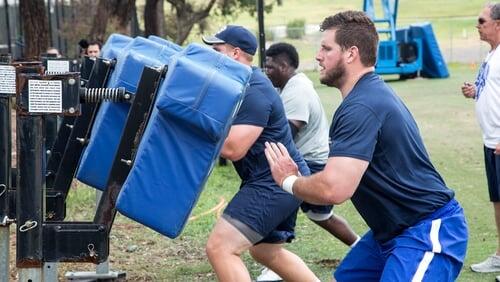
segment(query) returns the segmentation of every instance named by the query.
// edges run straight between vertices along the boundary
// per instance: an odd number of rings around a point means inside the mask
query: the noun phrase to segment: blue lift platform
[[[379,74],[399,74],[402,79],[420,76],[431,78],[445,78],[449,76],[448,69],[440,50],[437,41],[430,23],[425,23],[413,24],[408,27],[397,29],[396,24],[399,0],[381,0],[382,17],[376,17],[374,0],[364,0],[363,7],[363,11],[372,19],[376,26],[381,39],[379,43],[377,63],[375,67],[375,72]]]

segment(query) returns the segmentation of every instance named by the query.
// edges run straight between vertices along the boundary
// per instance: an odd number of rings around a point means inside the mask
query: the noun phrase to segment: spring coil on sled
[[[130,93],[126,91],[124,87],[117,88],[82,88],[80,95],[81,100],[87,103],[95,103],[103,101],[116,102],[122,102],[129,101],[132,97]]]

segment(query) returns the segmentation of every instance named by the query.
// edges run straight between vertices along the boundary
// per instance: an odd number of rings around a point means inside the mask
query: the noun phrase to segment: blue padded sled
[[[132,38],[124,35],[118,34],[111,34],[108,38],[106,42],[103,46],[100,55],[102,58],[109,59],[113,59],[117,58],[119,53],[132,41]]]
[[[127,103],[119,103],[103,102],[100,107],[93,126],[89,143],[82,156],[77,174],[77,179],[84,183],[101,190],[105,189],[114,159],[120,140],[125,122],[131,105]],[[117,63],[106,87],[125,87],[127,91],[134,93],[136,92],[140,77],[144,66],[157,67],[167,64],[171,56],[178,52],[166,46],[141,37],[137,37],[131,41],[117,57]]]
[[[163,45],[166,45],[172,49],[177,51],[181,51],[182,49],[182,47],[175,43],[169,41],[165,39],[158,36],[153,35],[151,35],[147,37],[150,40]]]
[[[235,61],[224,55],[197,44],[192,44],[172,59],[167,75],[159,90],[155,107],[140,143],[133,166],[118,197],[117,208],[121,213],[171,238],[177,237],[182,230],[199,196],[217,158],[225,138],[242,99],[244,91],[251,74],[250,68]]]
[[[447,65],[442,55],[436,38],[433,31],[431,23],[421,23],[419,24],[414,24],[410,25],[410,34],[413,39],[420,38],[422,41],[423,53],[422,51],[423,58],[422,63],[423,61],[422,69],[420,73],[422,77],[435,78],[445,78],[449,77]]]

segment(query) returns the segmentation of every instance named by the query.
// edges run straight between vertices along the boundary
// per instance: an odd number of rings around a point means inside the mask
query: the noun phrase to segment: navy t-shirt
[[[233,122],[233,125],[251,125],[263,127],[263,131],[256,141],[251,147],[247,153],[241,160],[234,162],[235,169],[242,180],[242,184],[249,182],[267,183],[268,182],[274,183],[267,160],[264,153],[265,145],[266,141],[283,143],[288,150],[290,155],[298,165],[303,175],[309,175],[307,167],[302,157],[294,145],[290,130],[282,102],[279,96],[269,80],[259,68],[253,67],[251,77],[243,101]]]
[[[447,188],[443,180],[432,164],[426,151],[414,118],[400,99],[376,74],[370,72],[360,79],[335,112],[330,130],[330,137],[332,141],[330,148],[330,157],[350,157],[367,161],[369,165],[356,191],[351,199],[356,208],[372,230],[376,239],[383,242],[392,238],[449,202],[454,196],[454,192]]]

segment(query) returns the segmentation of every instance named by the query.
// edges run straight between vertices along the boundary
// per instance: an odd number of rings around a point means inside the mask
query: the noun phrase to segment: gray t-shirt
[[[315,90],[311,81],[304,73],[296,73],[287,83],[280,93],[280,96],[283,102],[287,118],[291,120],[303,121],[305,124],[299,131],[294,139],[296,146],[307,162],[326,163],[329,151],[328,132],[328,125],[324,110],[319,97]]]

